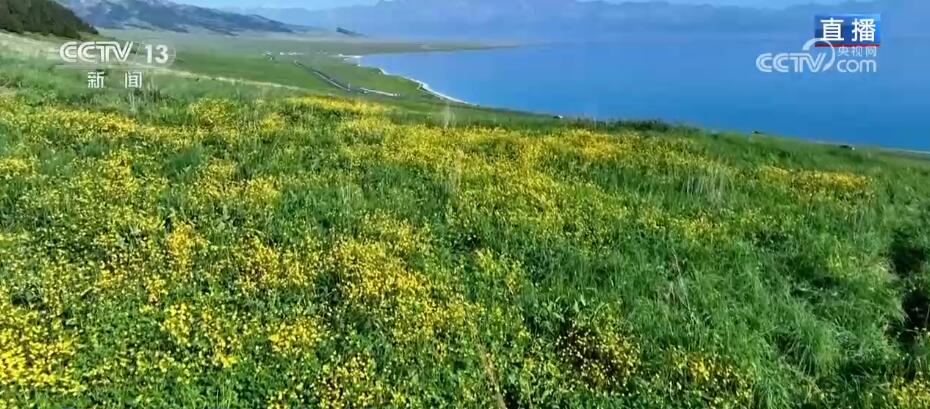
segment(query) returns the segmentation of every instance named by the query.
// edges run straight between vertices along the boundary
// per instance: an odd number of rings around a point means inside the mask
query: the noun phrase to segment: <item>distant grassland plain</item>
[[[338,82],[358,88],[367,88],[395,94],[404,99],[435,99],[434,95],[422,90],[417,82],[396,76],[385,75],[375,68],[361,66],[348,62],[350,58],[373,53],[410,52],[486,48],[494,45],[459,42],[433,43],[420,43],[360,38],[337,37],[331,34],[285,35],[257,35],[233,36],[210,34],[173,33],[143,30],[104,30],[103,34],[111,37],[157,43],[171,44],[178,52],[176,68],[214,76],[272,82],[299,87],[315,91],[340,92],[328,83],[295,63],[321,71]]]
[[[500,408],[930,408],[930,163],[923,156],[709,132],[654,122],[585,122],[451,104],[428,98],[349,98],[311,87],[301,90],[156,73],[145,90],[88,90],[81,74],[5,51],[0,55],[0,407],[277,408],[455,407]]]

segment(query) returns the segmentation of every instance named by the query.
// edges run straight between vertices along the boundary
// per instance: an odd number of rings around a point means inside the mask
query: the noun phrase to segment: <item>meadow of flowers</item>
[[[0,258],[0,408],[440,408],[930,408],[930,161],[770,139],[752,139],[640,124],[535,123],[531,126],[422,120],[398,106],[316,96],[218,92],[192,82],[182,91],[148,90],[132,97],[116,93],[92,96],[52,73],[0,68]]]

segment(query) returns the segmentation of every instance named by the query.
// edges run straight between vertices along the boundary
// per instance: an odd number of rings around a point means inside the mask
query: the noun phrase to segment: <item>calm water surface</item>
[[[528,46],[493,50],[379,55],[365,56],[362,64],[383,68],[388,72],[422,80],[437,91],[471,103],[540,112],[622,119],[659,119],[696,125],[716,130],[754,131],[818,140],[930,150],[930,42],[887,39],[878,52],[878,73],[765,74],[756,70],[755,59],[762,52],[797,52],[807,39],[726,39],[674,38],[574,44]]]

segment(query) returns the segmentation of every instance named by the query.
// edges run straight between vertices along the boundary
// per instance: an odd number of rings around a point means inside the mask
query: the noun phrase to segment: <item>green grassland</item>
[[[459,42],[437,43],[404,42],[362,38],[338,37],[331,34],[315,33],[300,35],[262,35],[253,33],[237,36],[197,33],[175,33],[141,30],[104,30],[103,34],[111,37],[153,43],[171,44],[178,52],[176,68],[213,76],[272,82],[304,88],[314,91],[331,92],[338,95],[343,93],[306,69],[296,65],[295,61],[324,73],[340,83],[397,94],[400,98],[436,100],[434,96],[420,89],[419,84],[404,78],[384,75],[375,68],[363,67],[347,62],[343,56],[353,56],[378,53],[414,52],[484,48],[488,45]],[[274,61],[265,56],[266,51],[274,55]],[[299,55],[280,55],[281,51],[287,53],[295,52]]]
[[[87,90],[82,74],[4,51],[0,56],[0,407],[7,408],[686,408],[930,408],[930,162],[919,156],[704,131],[654,122],[587,123],[408,98],[342,98],[327,90],[238,84],[168,73],[153,74],[145,90]]]
[[[187,46],[236,53],[245,53],[269,51],[293,51],[322,52],[330,54],[359,55],[404,52],[417,52],[487,48],[491,46],[503,46],[508,44],[500,43],[489,44],[470,42],[420,42],[409,40],[394,40],[369,37],[349,37],[333,33],[319,32],[312,32],[300,34],[285,34],[246,32],[235,36],[219,34],[201,33],[185,33],[147,30],[118,29],[103,29],[100,34],[112,37],[143,41],[163,41],[180,47]]]
[[[173,67],[184,70],[216,77],[239,78],[260,81],[266,81],[304,88],[308,90],[342,95],[346,94],[303,67],[296,65],[293,61],[298,61],[307,66],[320,70],[341,83],[403,95],[410,98],[430,98],[426,91],[421,91],[416,83],[402,78],[383,75],[376,69],[356,66],[344,62],[334,57],[326,56],[304,57],[281,57],[272,61],[258,54],[243,56],[229,54],[192,51],[181,52]]]

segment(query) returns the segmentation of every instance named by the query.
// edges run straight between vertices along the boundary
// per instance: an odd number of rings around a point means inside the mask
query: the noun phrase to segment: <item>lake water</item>
[[[475,104],[557,114],[587,116],[605,119],[658,119],[696,125],[714,130],[755,131],[815,140],[930,150],[930,41],[905,41],[886,38],[877,55],[878,73],[843,74],[839,73],[768,74],[757,71],[756,58],[762,52],[799,52],[806,39],[667,38],[578,44],[540,45],[490,50],[374,55],[364,57],[361,63],[428,83],[435,91]]]

